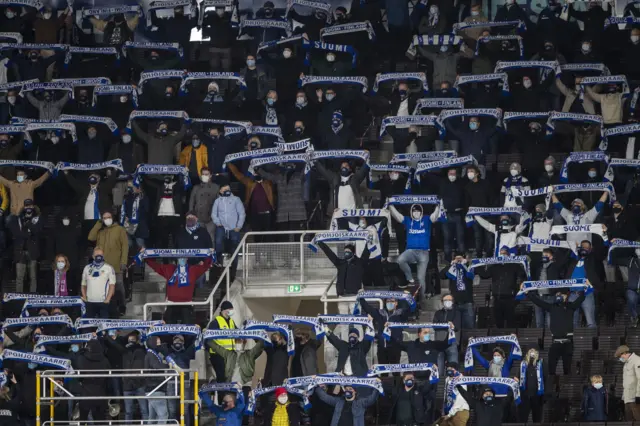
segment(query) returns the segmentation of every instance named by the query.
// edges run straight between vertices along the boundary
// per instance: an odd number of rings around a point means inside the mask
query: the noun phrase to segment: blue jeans
[[[464,229],[463,218],[461,213],[453,213],[448,215],[447,222],[442,223],[442,227],[444,243],[444,252],[447,260],[451,260],[451,257],[453,249],[454,238],[455,236],[456,247],[458,252],[465,252]]]
[[[628,308],[630,317],[634,319],[638,317],[638,308],[637,308],[640,297],[636,291],[629,289],[626,290],[627,304]]]
[[[124,400],[125,412],[125,421],[132,421],[134,418],[134,408],[135,400],[128,399]],[[148,420],[149,414],[148,401],[145,399],[137,399],[140,408],[141,416],[142,420]],[[137,389],[128,391],[124,390],[124,396],[145,396],[146,394],[145,389],[142,387]]]
[[[585,299],[581,304],[581,308],[584,313],[588,328],[596,328],[595,313],[595,301],[594,294],[592,293],[587,295]],[[574,314],[574,327],[579,327],[579,310],[576,310]],[[578,293],[574,292],[570,293],[568,301],[571,302],[578,298]]]
[[[549,313],[538,306],[534,305],[535,312],[536,328],[541,328],[550,327],[550,317]],[[541,295],[540,298],[545,302],[553,304],[556,296],[549,294],[547,295]]]
[[[149,399],[148,401],[149,415],[148,420],[152,421],[156,420],[158,424],[162,423],[168,419],[168,414],[167,399]],[[166,396],[166,392],[162,391],[157,391],[152,394],[152,396]]]
[[[215,232],[215,249],[218,257],[218,261],[222,260],[221,255],[226,252],[231,256],[235,251],[239,244],[240,240],[240,233],[232,230],[227,231],[222,227],[216,227]],[[231,275],[234,276],[236,271],[238,258],[236,257],[233,262],[231,269]],[[225,251],[225,245],[228,250]]]
[[[461,314],[461,325],[462,329],[468,330],[469,329],[473,329],[475,325],[475,315],[473,303],[464,303],[460,304],[456,304]]]
[[[412,282],[413,278],[409,264],[414,263],[418,263],[417,272],[422,294],[424,294],[426,290],[426,273],[429,260],[429,250],[406,249],[398,258],[397,261],[407,280]]]
[[[94,318],[109,319],[109,304],[98,302],[86,302],[86,314],[87,318]]]

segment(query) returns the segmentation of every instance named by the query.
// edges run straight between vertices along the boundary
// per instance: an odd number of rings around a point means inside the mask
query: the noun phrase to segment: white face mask
[[[450,182],[455,182],[457,178],[457,176],[455,175],[448,175],[448,178]]]
[[[412,218],[415,220],[419,220],[421,218],[422,214],[418,211],[414,211],[413,213],[412,211]]]
[[[595,178],[597,175],[598,174],[594,171],[590,171],[589,170],[588,175],[591,178]]]
[[[204,183],[208,183],[210,180],[211,176],[209,175],[202,175],[201,177],[201,181]]]
[[[278,397],[278,402],[282,405],[286,404],[288,401],[288,396],[286,395],[282,395]]]
[[[59,141],[59,137],[55,136],[53,137],[51,137],[51,141],[53,144],[57,144]]]
[[[444,301],[443,304],[445,309],[449,309],[453,306],[453,302],[448,300],[446,301]]]
[[[63,219],[62,222],[64,226],[69,226],[70,222],[70,220],[68,219]]]
[[[514,177],[519,175],[519,174],[518,170],[514,169],[510,170],[510,175]]]
[[[103,220],[104,225],[108,227],[112,225],[113,224],[113,220],[112,218],[108,218]]]
[[[25,176],[23,175],[18,175],[16,178],[17,182],[21,183],[24,182],[25,178]]]
[[[633,43],[638,43],[639,39],[640,41],[640,36],[634,35],[633,34],[630,38]]]
[[[554,170],[554,166],[550,164],[545,164],[545,166],[544,167],[547,172],[552,172]]]
[[[216,9],[216,14],[220,17],[224,16],[225,12],[225,9],[221,7]]]
[[[7,99],[8,103],[12,105],[14,105],[16,101],[16,96],[8,96]]]
[[[531,88],[532,84],[531,80],[530,80],[526,79],[528,80],[523,80],[523,87],[527,89]]]
[[[472,9],[471,14],[471,16],[478,16],[480,13],[480,11],[473,11]]]
[[[120,96],[119,100],[120,100],[121,103],[125,103],[128,102],[128,97],[126,96]]]
[[[125,144],[130,142],[131,140],[131,136],[129,135],[123,135],[122,140],[124,144],[125,142]]]
[[[304,99],[306,98],[301,96],[296,98],[296,103],[300,105],[304,104],[306,99]]]
[[[244,345],[240,343],[237,343],[235,346],[236,353],[237,352],[242,352],[244,349]]]
[[[231,317],[234,313],[235,312],[231,309],[227,311],[228,316]]]
[[[326,55],[326,58],[328,62],[334,62],[335,60],[335,55],[332,53],[330,53]]]
[[[48,12],[43,14],[43,18],[46,20],[50,19],[52,15],[52,13]]]
[[[391,180],[394,181],[398,179],[399,179],[399,173],[393,172],[391,174],[390,172],[390,176],[389,174]]]
[[[362,221],[359,221],[359,226],[362,228],[366,228],[366,226],[367,226],[365,221],[364,220],[360,220]]]
[[[283,57],[286,58],[290,58],[292,54],[292,52],[288,50],[284,50],[283,53]]]
[[[64,261],[58,261],[56,264],[58,270],[63,270],[65,268],[66,264]]]
[[[591,50],[591,45],[587,43],[583,43],[581,47],[581,50],[586,53],[590,52]]]
[[[467,173],[467,176],[469,180],[474,180],[476,176],[475,177],[475,173]]]
[[[9,19],[13,19],[15,17],[15,13],[10,11],[7,11],[5,14],[5,16]]]

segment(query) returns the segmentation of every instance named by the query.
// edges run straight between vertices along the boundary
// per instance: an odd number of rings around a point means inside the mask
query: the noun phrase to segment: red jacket
[[[180,287],[176,284],[171,286],[167,281],[167,299],[172,302],[192,302],[196,280],[210,268],[212,262],[210,258],[203,260],[203,264],[190,265],[188,268],[188,285]],[[168,281],[172,277],[178,266],[173,264],[161,264],[151,259],[147,259],[146,262],[153,270],[162,276]]]

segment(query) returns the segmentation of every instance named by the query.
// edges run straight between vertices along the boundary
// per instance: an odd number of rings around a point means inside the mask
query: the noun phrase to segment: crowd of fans
[[[637,103],[640,89],[640,11],[633,2],[617,14],[612,3],[549,1],[537,15],[512,0],[494,6],[469,2],[356,0],[345,6],[295,0],[280,8],[268,0],[255,12],[231,0],[84,7],[72,3],[59,9],[35,0],[0,1],[0,258],[3,324],[0,384],[0,422],[3,426],[36,425],[36,377],[42,370],[188,370],[199,349],[206,349],[215,379],[198,390],[186,379],[185,394],[197,394],[219,425],[238,426],[256,413],[265,425],[363,426],[372,422],[401,425],[430,424],[464,426],[474,412],[477,425],[500,425],[503,421],[542,422],[546,391],[559,384],[559,360],[565,377],[573,374],[574,330],[582,325],[637,328],[640,285],[639,255],[640,153]],[[165,279],[167,302],[192,302],[195,290],[219,274],[246,231],[295,231],[321,228],[310,243],[323,251],[335,268],[339,315],[287,316],[274,314],[273,322],[240,321],[230,301],[223,301],[218,315],[199,326],[189,304],[168,306],[161,321],[123,320],[134,274],[147,265]],[[177,388],[157,375],[146,377],[101,377],[58,381],[56,395],[84,395],[95,399],[55,402],[55,420],[124,418],[162,421],[181,417]],[[622,338],[613,358],[623,363],[620,395],[597,373],[584,386],[581,421],[640,420],[640,359]],[[321,374],[316,351],[325,344],[337,351],[329,374]],[[550,344],[518,339],[515,329],[540,328]],[[429,323],[422,319],[438,294],[442,303]],[[523,319],[515,307],[529,302],[533,312]],[[264,373],[256,371],[256,361],[264,351],[267,361]],[[188,402],[184,422],[194,424],[194,405]],[[490,279],[490,286],[479,295],[479,278]],[[238,265],[235,256],[229,266],[232,281]],[[270,243],[274,236],[257,236],[256,243]],[[404,337],[404,328],[418,333],[414,340]],[[619,313],[622,296],[626,301],[627,315]],[[471,336],[478,326],[491,334]]]

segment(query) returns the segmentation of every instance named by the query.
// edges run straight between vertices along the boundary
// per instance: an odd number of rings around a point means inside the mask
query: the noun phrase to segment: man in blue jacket
[[[364,418],[366,409],[376,401],[378,396],[378,391],[374,390],[365,395],[357,397],[357,393],[354,387],[348,386],[344,386],[342,396],[333,396],[326,393],[324,386],[320,386],[316,390],[318,397],[325,403],[333,407],[334,410],[330,426],[337,426],[345,424],[356,426],[365,426]],[[342,416],[348,416],[353,416],[351,421],[340,420]]]
[[[219,406],[214,403],[208,393],[201,393],[200,397],[202,401],[216,417],[216,426],[242,426],[243,414],[245,407],[245,405],[243,393],[239,391],[237,397],[230,393],[226,394],[223,398],[222,405]],[[240,385],[237,385],[238,389],[241,389]]]
[[[219,196],[214,202],[211,215],[212,220],[215,226],[215,249],[219,256],[223,253],[229,253],[231,256],[235,251],[240,241],[240,231],[244,224],[246,216],[244,207],[242,201],[236,196],[231,193],[230,186],[227,184],[220,187]],[[231,273],[231,279],[234,279],[237,266],[237,257],[233,263]],[[226,245],[228,250],[224,251]]]

